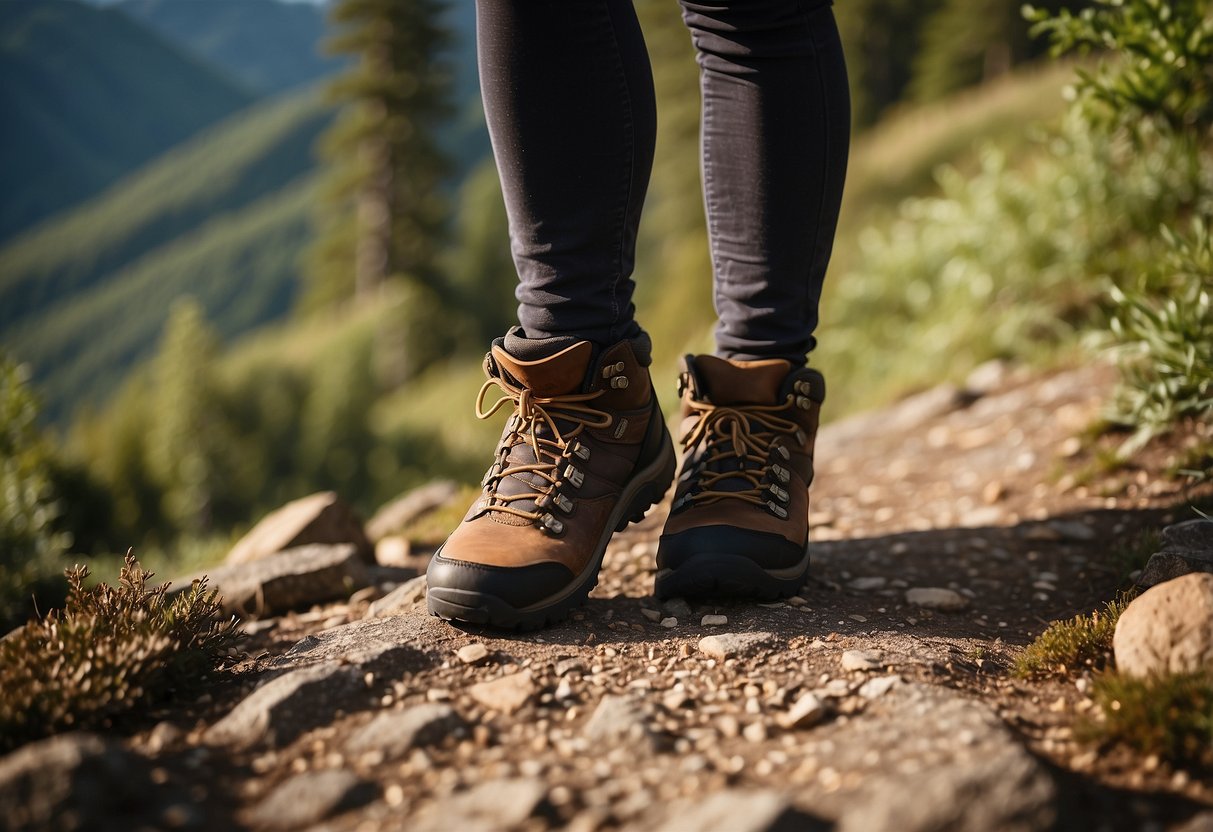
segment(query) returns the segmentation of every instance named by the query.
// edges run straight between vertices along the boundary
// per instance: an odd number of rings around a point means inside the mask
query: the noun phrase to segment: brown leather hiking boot
[[[825,394],[824,378],[815,370],[795,367],[785,360],[737,361],[706,355],[685,357],[680,383],[683,396],[682,442],[685,456],[672,507],[659,544],[655,590],[658,597],[753,597],[771,599],[792,595],[803,585],[808,569],[808,488],[813,476],[813,451],[820,406]]]
[[[513,408],[484,481],[482,494],[429,564],[427,597],[430,613],[445,618],[506,628],[533,628],[557,621],[582,602],[595,585],[606,545],[614,532],[641,518],[650,506],[661,499],[673,478],[676,457],[645,367],[638,360],[628,340],[599,352],[590,342],[580,341],[546,358],[526,361],[511,356],[500,339],[485,358],[486,381],[477,400],[477,416],[487,418],[506,405]],[[482,408],[486,391],[495,384],[504,394],[486,410]]]

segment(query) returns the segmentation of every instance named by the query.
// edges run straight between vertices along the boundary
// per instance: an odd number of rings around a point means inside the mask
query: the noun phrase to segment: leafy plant
[[[1195,220],[1191,237],[1183,238],[1164,228],[1161,233],[1169,250],[1162,270],[1166,277],[1156,280],[1165,290],[1127,290],[1113,286],[1108,290],[1115,305],[1111,322],[1111,336],[1120,355],[1123,383],[1113,404],[1112,420],[1137,428],[1135,434],[1121,449],[1127,456],[1156,434],[1182,419],[1213,414],[1213,289],[1213,240],[1205,223]]]
[[[1206,130],[1213,124],[1213,7],[1205,0],[1094,0],[1094,5],[1075,14],[1065,8],[1056,13],[1026,5],[1024,15],[1033,22],[1032,35],[1048,35],[1054,55],[1105,49],[1109,55],[1093,70],[1079,69],[1076,89],[1085,102],[1095,105],[1093,114],[1117,126],[1140,129],[1143,117],[1162,123],[1169,131]]]
[[[1062,621],[1055,621],[1020,654],[1015,663],[1015,673],[1022,678],[1041,678],[1051,676],[1067,676],[1077,670],[1102,668],[1111,656],[1112,640],[1117,622],[1131,599],[1128,595],[1122,596],[1105,604],[1103,609]]]
[[[64,609],[30,622],[0,642],[0,748],[7,748],[64,730],[108,725],[127,717],[138,707],[166,699],[195,686],[215,670],[223,655],[241,638],[234,619],[220,620],[216,591],[207,589],[205,579],[170,598],[167,584],[148,589],[151,573],[144,571],[129,551],[115,587],[102,583],[86,589],[87,567],[77,566],[67,570],[68,594]]]

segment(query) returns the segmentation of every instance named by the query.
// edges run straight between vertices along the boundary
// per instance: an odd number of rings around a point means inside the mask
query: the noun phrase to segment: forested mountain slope
[[[0,134],[0,241],[102,188],[130,170],[212,122],[250,103],[252,95],[199,61],[179,51],[120,12],[93,7],[70,0],[13,0],[0,4],[0,109],[6,127]]]

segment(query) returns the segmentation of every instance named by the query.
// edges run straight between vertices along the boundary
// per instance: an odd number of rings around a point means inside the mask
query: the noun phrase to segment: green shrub
[[[60,507],[54,489],[51,450],[37,428],[38,403],[29,385],[27,369],[0,354],[0,626],[18,615],[21,599],[33,588],[63,568],[59,559],[70,543],[70,537],[57,529]]]
[[[1051,676],[1067,676],[1076,671],[1102,668],[1110,659],[1116,623],[1131,599],[1126,595],[1105,604],[1103,609],[1062,621],[1055,621],[1031,644],[1026,647],[1016,660],[1015,673],[1022,678],[1041,678]]]
[[[167,583],[151,589],[146,585],[151,577],[128,552],[116,587],[104,583],[85,589],[88,567],[78,566],[67,570],[68,594],[63,610],[30,622],[0,642],[0,750],[64,730],[108,726],[129,716],[137,708],[170,698],[205,679],[240,636],[235,620],[220,621],[216,592],[207,590],[204,580],[169,598]]]

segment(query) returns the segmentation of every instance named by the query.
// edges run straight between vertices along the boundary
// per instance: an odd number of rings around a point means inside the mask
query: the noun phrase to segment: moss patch
[[[1050,676],[1067,676],[1077,671],[1090,668],[1097,669],[1106,665],[1111,655],[1113,637],[1117,620],[1131,600],[1130,594],[1123,594],[1116,599],[1106,603],[1102,609],[1066,620],[1053,622],[1041,635],[1020,654],[1015,663],[1015,673],[1022,678],[1040,678]]]
[[[1213,769],[1213,672],[1207,671],[1202,673],[1169,675],[1140,679],[1109,673],[1096,679],[1094,697],[1100,709],[1100,718],[1081,725],[1078,734],[1087,740],[1123,744],[1142,754],[1152,754],[1174,766]]]

